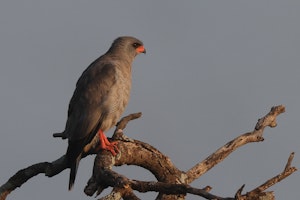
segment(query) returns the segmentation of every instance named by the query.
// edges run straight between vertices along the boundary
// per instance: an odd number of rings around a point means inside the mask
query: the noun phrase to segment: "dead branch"
[[[102,181],[98,182],[98,187],[100,184],[102,189],[109,186],[114,188],[113,192],[107,196],[115,195],[116,190],[122,193],[126,191],[132,192],[134,190],[138,191],[142,193],[153,191],[162,193],[167,194],[172,194],[179,195],[188,193],[196,195],[201,196],[207,199],[216,199],[229,200],[229,199],[233,200],[235,198],[223,198],[209,193],[204,189],[194,188],[186,184],[173,184],[160,182],[156,182],[152,181],[150,182],[135,180],[131,180],[126,177],[119,174],[109,169],[101,169],[101,175],[97,179]],[[85,194],[92,195],[92,194],[88,185],[85,190]],[[91,182],[87,183],[91,185]],[[98,194],[100,192],[97,192],[97,196]]]
[[[62,156],[62,157],[56,160],[51,163],[47,162],[43,162],[32,165],[26,168],[19,171],[14,175],[4,184],[0,187],[0,200],[5,200],[8,194],[9,194],[18,187],[20,187],[31,178],[43,172],[46,176],[50,177],[54,176],[58,174],[62,171],[67,168],[67,165],[65,161],[65,156]]]
[[[135,180],[131,180],[110,170],[106,170],[100,178],[104,180],[110,180],[106,184],[115,189],[118,188],[118,191],[124,190],[125,191],[129,190],[131,192],[134,190],[141,192],[147,192],[151,191],[160,192],[166,194],[184,194],[188,193],[200,196],[206,199],[225,200],[236,200],[234,199],[243,200],[255,200],[260,198],[264,196],[269,198],[274,192],[263,192],[272,185],[267,184],[269,181],[274,182],[275,177],[269,180],[264,184],[253,190],[249,192],[242,196],[242,191],[245,185],[242,186],[237,192],[234,198],[230,197],[225,198],[223,197],[219,197],[209,193],[204,189],[194,188],[186,184],[173,184],[158,182],[148,182]],[[116,196],[114,191],[107,196]],[[290,175],[292,173],[288,170],[290,172],[286,172]],[[282,174],[278,175],[279,176]],[[282,181],[282,176],[281,179]]]
[[[209,170],[214,166],[222,161],[229,155],[238,148],[246,144],[253,142],[260,142],[264,140],[263,133],[264,129],[268,126],[272,128],[277,125],[276,121],[276,117],[281,113],[285,112],[285,107],[281,105],[272,107],[270,112],[265,116],[259,119],[253,131],[244,134],[239,136],[226,144],[215,152],[209,156],[204,160],[196,165],[186,172],[187,176],[187,183],[191,183],[193,181],[198,178]]]
[[[211,187],[204,189],[193,188],[187,184],[198,178],[214,166],[223,160],[231,153],[239,147],[250,142],[259,142],[264,140],[262,136],[265,126],[276,127],[276,117],[285,111],[283,106],[272,107],[270,112],[258,121],[253,131],[242,135],[229,142],[204,160],[186,172],[184,172],[176,168],[169,158],[153,147],[146,143],[128,138],[123,133],[123,131],[129,121],[140,117],[142,113],[136,113],[125,117],[118,123],[113,136],[113,140],[119,140],[118,145],[120,152],[115,158],[107,151],[102,151],[96,152],[95,150],[99,143],[99,139],[96,138],[88,145],[84,148],[85,153],[84,157],[91,154],[97,154],[94,164],[93,173],[86,186],[84,192],[90,196],[94,194],[99,195],[105,189],[109,187],[113,188],[112,193],[100,199],[140,199],[134,194],[134,190],[142,192],[155,191],[159,193],[156,199],[160,200],[175,199],[185,199],[185,194],[189,193],[200,196],[206,199],[228,200],[233,199],[251,200],[255,197],[273,194],[272,192],[265,192],[265,190],[290,175],[298,169],[291,167],[293,153],[290,157],[283,172],[255,189],[242,196],[242,191],[243,187],[239,189],[235,196],[226,198],[213,195],[209,191]],[[47,162],[39,163],[19,171],[0,187],[0,200],[6,199],[7,195],[15,189],[25,183],[26,181],[40,173],[44,173],[48,177],[54,176],[69,167],[64,156],[51,163]],[[124,165],[136,165],[144,168],[150,171],[156,178],[158,182],[146,182],[129,179],[111,170],[113,166],[119,166]],[[55,133],[54,137],[66,138],[63,134],[59,135]]]
[[[251,191],[247,193],[246,193],[245,197],[246,197],[249,199],[254,199],[258,197],[258,194],[262,194],[261,193],[282,180],[289,176],[297,170],[295,167],[291,167],[291,163],[293,159],[294,155],[294,153],[293,151],[290,155],[286,165],[284,169],[281,173],[270,179],[261,185]],[[274,198],[275,200],[275,197]]]

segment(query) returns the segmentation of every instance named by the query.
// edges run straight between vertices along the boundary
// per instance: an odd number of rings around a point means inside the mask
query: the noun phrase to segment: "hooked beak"
[[[136,52],[138,53],[142,53],[146,54],[146,48],[145,50],[144,46],[138,46],[140,47],[136,48]]]

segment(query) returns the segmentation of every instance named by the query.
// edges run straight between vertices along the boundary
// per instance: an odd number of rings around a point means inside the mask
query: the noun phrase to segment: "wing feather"
[[[86,71],[85,70],[76,85],[76,88],[70,102],[69,106],[68,115],[68,119],[66,125],[66,132],[68,137],[70,141],[77,140],[81,140],[87,137],[91,139],[96,134],[94,129],[97,127],[100,122],[99,121],[108,111],[103,105],[103,103],[109,94],[110,90],[116,82],[115,70],[115,66],[111,63],[94,62]]]

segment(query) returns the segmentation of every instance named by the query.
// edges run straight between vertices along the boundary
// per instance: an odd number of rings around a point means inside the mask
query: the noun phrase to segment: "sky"
[[[282,171],[291,152],[295,151],[293,166],[300,167],[299,131],[300,95],[299,91],[300,77],[300,33],[300,0],[205,1],[191,0],[142,1],[132,0],[125,1],[33,0],[1,0],[0,5],[0,125],[1,129],[0,150],[0,184],[4,184],[17,171],[39,162],[55,160],[64,154],[67,148],[67,142],[53,137],[51,133],[63,131],[66,121],[68,104],[74,90],[76,81],[87,66],[98,57],[107,51],[112,41],[119,36],[130,35],[142,40],[147,50],[147,54],[138,56],[133,65],[133,83],[130,102],[124,115],[136,112],[143,112],[143,118],[131,122],[124,132],[129,137],[149,143],[168,156],[179,169],[186,171],[232,139],[246,132],[253,130],[258,119],[268,113],[272,106],[282,104],[286,106],[286,112],[278,117],[278,127],[265,129],[265,142],[247,144],[234,152],[224,161],[191,184],[195,187],[202,188],[208,185],[213,186],[211,193],[222,196],[233,196],[239,187],[245,183],[244,192],[249,191]],[[95,199],[84,195],[83,190],[91,175],[94,156],[81,160],[73,192],[68,190],[69,169],[52,178],[38,175],[13,192],[7,199],[66,199]],[[296,173],[269,189],[275,191],[276,199],[296,199],[299,195],[300,173]],[[154,176],[141,168],[129,166],[115,169],[130,178],[145,180],[155,180]],[[156,193],[138,194],[141,199],[155,199]],[[187,199],[194,200],[199,198],[188,194]],[[106,194],[110,192],[111,188],[106,190]],[[111,137],[111,131],[106,134]]]

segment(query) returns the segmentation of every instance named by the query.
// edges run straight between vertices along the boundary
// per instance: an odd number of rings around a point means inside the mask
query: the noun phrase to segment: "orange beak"
[[[144,53],[145,55],[146,51],[146,48],[145,50],[144,46],[138,46],[140,47],[136,48],[136,52],[139,53]]]

